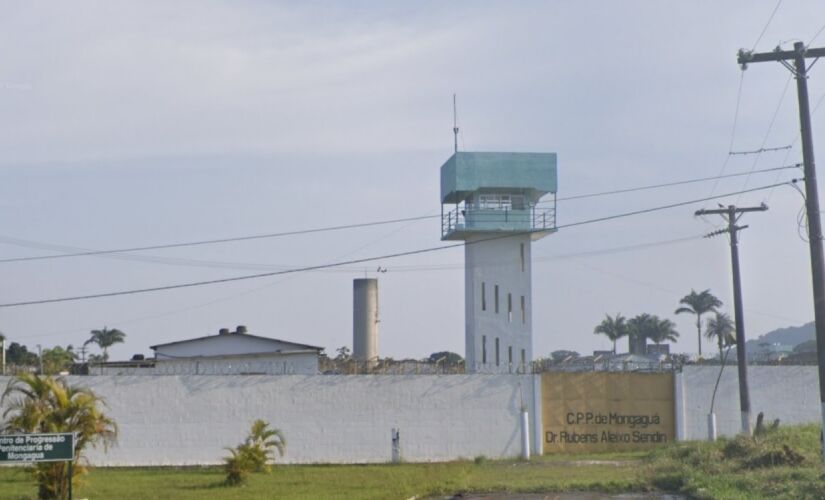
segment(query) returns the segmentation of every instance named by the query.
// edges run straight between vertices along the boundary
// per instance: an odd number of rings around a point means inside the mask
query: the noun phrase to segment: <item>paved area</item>
[[[686,500],[687,497],[676,495],[656,493],[624,494],[615,495],[600,493],[576,492],[568,493],[526,494],[468,494],[459,496],[447,497],[451,500]]]

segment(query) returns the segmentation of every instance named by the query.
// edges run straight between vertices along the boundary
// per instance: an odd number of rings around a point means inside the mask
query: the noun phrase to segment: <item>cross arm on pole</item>
[[[768,206],[763,202],[760,206],[756,207],[745,207],[741,208],[733,207],[731,210],[731,207],[726,207],[718,209],[713,209],[709,210],[705,209],[698,210],[695,212],[695,216],[710,215],[727,215],[732,211],[736,213],[752,212],[759,211],[764,211],[768,210]]]
[[[754,62],[782,61],[795,59],[799,54],[798,50],[782,51],[777,51],[761,53],[755,53],[742,49],[738,52],[737,63],[744,65]],[[802,55],[806,58],[816,58],[825,56],[825,48],[806,48],[802,47]]]
[[[751,207],[737,208],[736,211],[740,213],[749,212],[763,211],[767,211],[768,210],[768,206],[764,203],[757,207]]]

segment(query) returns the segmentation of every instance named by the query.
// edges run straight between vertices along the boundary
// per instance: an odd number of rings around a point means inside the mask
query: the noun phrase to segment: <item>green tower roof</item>
[[[557,153],[513,153],[491,152],[456,152],[441,168],[441,203],[458,203],[473,192],[488,190],[523,190],[533,201],[537,201],[544,194],[557,191]]]

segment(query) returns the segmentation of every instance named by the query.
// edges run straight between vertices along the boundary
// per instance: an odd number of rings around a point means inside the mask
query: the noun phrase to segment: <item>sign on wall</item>
[[[630,450],[665,444],[675,440],[673,375],[669,373],[611,373],[607,372],[575,373],[560,372],[542,374],[542,412],[544,452],[589,452]]]
[[[0,462],[33,462],[66,461],[73,459],[74,451],[74,435],[70,433],[46,433],[44,434],[0,434]]]

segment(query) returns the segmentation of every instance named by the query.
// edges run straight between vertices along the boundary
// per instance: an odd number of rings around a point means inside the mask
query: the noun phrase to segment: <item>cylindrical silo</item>
[[[353,358],[358,361],[365,361],[369,367],[376,362],[378,357],[378,323],[379,319],[378,302],[378,280],[373,278],[366,278],[353,280]]]

